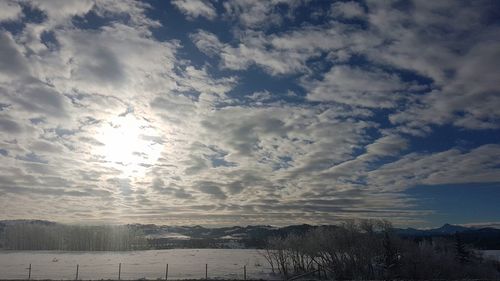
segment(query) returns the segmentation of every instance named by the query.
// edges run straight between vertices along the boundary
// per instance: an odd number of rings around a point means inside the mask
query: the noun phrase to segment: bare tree
[[[321,269],[329,279],[341,279],[345,280],[364,279],[447,279],[484,278],[494,279],[500,277],[500,263],[492,261],[487,262],[470,254],[471,252],[463,248],[468,254],[467,262],[463,263],[458,257],[463,246],[458,247],[456,241],[444,239],[423,240],[419,242],[404,240],[394,234],[392,226],[388,221],[378,220],[363,220],[361,221],[347,221],[336,227],[318,227],[302,236],[290,235],[284,238],[280,237],[275,237],[269,240],[265,254],[267,260],[284,278],[310,271],[315,267]]]

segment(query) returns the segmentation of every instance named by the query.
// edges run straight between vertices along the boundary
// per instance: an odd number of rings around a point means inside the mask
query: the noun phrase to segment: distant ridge
[[[254,225],[242,226],[220,227],[211,228],[198,225],[192,226],[174,226],[150,224],[129,224],[129,226],[139,230],[149,239],[187,240],[196,239],[201,239],[232,240],[241,242],[248,247],[262,247],[270,236],[280,236],[284,237],[291,234],[303,234],[311,230],[318,228],[335,228],[335,225],[310,225],[306,224],[278,227],[267,225]],[[491,227],[451,225],[447,223],[440,227],[431,229],[401,228],[393,228],[394,232],[402,238],[411,239],[430,239],[433,237],[449,237],[459,233],[465,242],[481,249],[500,249],[500,229]],[[0,221],[0,238],[4,229],[10,225],[21,224],[39,224],[49,226],[58,224],[59,223],[43,220],[26,220],[4,220]]]
[[[394,229],[396,233],[403,235],[418,236],[426,236],[447,235],[451,235],[457,233],[463,233],[486,232],[499,232],[500,234],[500,229],[492,227],[463,226],[459,225],[452,225],[447,223],[442,226],[438,228],[430,229],[425,229],[405,228],[407,229],[396,228]]]
[[[270,233],[274,234],[283,235],[290,233],[303,233],[318,227],[337,227],[334,225],[314,225],[304,224],[279,227],[268,225],[253,225],[241,226],[219,227],[204,227],[199,225],[189,226],[176,226],[149,224],[137,224],[128,224],[131,226],[143,230],[146,235],[151,234],[159,235],[173,233],[179,234],[193,238],[217,238],[228,237],[232,235],[237,237],[248,236],[259,236]],[[449,235],[457,233],[472,232],[500,232],[500,227],[484,226],[480,225],[476,226],[470,226],[454,225],[446,223],[442,227],[430,229],[404,228],[394,228],[395,233],[402,235],[421,236]],[[21,219],[19,220],[0,220],[0,228],[3,226],[21,223],[52,225],[58,224],[55,222],[44,220]]]

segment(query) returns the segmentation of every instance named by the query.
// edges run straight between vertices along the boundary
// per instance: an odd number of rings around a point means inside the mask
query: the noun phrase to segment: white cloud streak
[[[211,2],[207,0],[176,0],[171,3],[175,6],[182,12],[187,15],[189,19],[194,19],[198,17],[204,17],[210,20],[213,19],[217,16],[217,12]]]

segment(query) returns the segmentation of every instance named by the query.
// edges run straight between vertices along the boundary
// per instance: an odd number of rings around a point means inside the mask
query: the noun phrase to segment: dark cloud
[[[29,70],[26,59],[22,54],[20,49],[13,39],[10,33],[2,31],[0,31],[0,72],[8,75],[11,79],[15,77],[18,78],[24,76],[29,75]]]
[[[93,51],[92,56],[82,63],[76,75],[78,76],[87,77],[91,80],[97,81],[99,83],[104,83],[119,84],[125,79],[125,75],[123,72],[124,66],[120,62],[120,61],[112,51],[104,47],[99,47]]]
[[[235,182],[230,183],[227,185],[228,191],[231,194],[237,194],[241,192],[245,189],[244,183],[239,181],[237,181]]]
[[[22,126],[21,126],[16,122],[5,116],[1,116],[0,114],[0,130],[7,133],[12,134],[14,134],[22,132]]]
[[[62,153],[63,151],[63,147],[54,144],[46,141],[40,140],[33,142],[30,148],[36,153]]]
[[[64,117],[68,116],[66,111],[67,101],[66,97],[49,86],[36,82],[34,83],[30,83],[19,88],[15,94],[11,94],[10,98],[14,104],[18,106],[28,113],[39,113],[58,118]]]
[[[217,199],[226,199],[227,197],[226,195],[216,183],[210,182],[197,182],[196,185],[197,189],[202,192],[211,196]]]
[[[82,191],[76,190],[59,189],[53,188],[33,188],[17,186],[0,186],[0,190],[6,193],[13,194],[18,194],[30,196],[32,195],[58,197],[62,196],[79,197],[99,197],[109,195],[109,193],[102,190],[92,190],[90,189]]]

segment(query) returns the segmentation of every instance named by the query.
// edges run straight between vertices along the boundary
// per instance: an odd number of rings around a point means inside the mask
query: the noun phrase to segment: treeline
[[[463,242],[470,245],[476,249],[491,250],[500,250],[500,230],[496,229],[479,229],[479,230],[460,232],[460,236]],[[454,235],[441,235],[423,236],[419,236],[399,235],[403,238],[421,240],[428,239],[443,238],[447,239],[454,238]]]
[[[6,226],[3,232],[2,245],[4,249],[13,250],[53,250],[76,251],[116,251],[142,249],[147,248],[147,242],[140,231],[129,226],[89,226],[71,225],[55,224],[49,225],[25,223],[20,223]]]
[[[356,222],[347,222],[337,227],[321,227],[310,231],[302,235],[292,234],[282,237],[274,237],[269,239],[266,249],[262,253],[269,263],[273,271],[279,273],[286,279],[301,275],[313,274],[327,279],[353,280],[358,279],[370,280],[381,279],[500,279],[500,263],[483,259],[478,253],[467,247],[458,234],[453,240],[440,238],[429,240],[416,241],[399,238],[393,231],[391,224],[386,221],[370,220]]]

